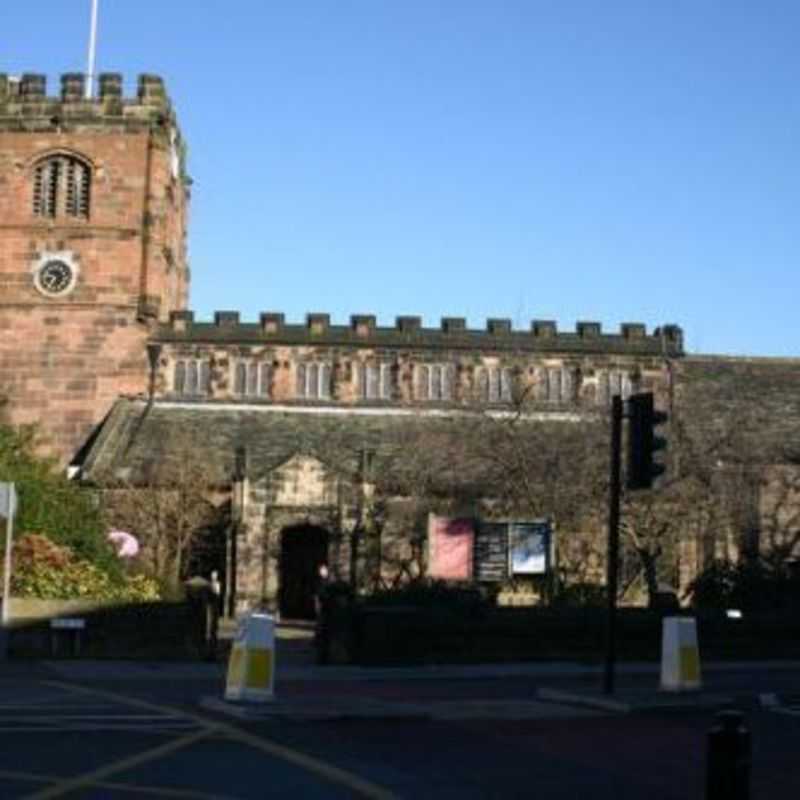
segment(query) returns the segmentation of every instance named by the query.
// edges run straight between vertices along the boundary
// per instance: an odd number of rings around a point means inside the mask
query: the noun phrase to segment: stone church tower
[[[28,74],[18,79],[0,74],[0,398],[7,398],[6,415],[12,424],[37,423],[46,449],[67,463],[74,458],[120,394],[137,395],[147,391],[149,370],[146,342],[154,326],[186,306],[189,279],[185,242],[189,183],[184,170],[181,136],[161,78],[150,75],[139,76],[137,97],[124,98],[121,75],[101,74],[97,98],[84,99],[84,76],[77,74],[62,75],[60,98],[47,97],[45,76]]]

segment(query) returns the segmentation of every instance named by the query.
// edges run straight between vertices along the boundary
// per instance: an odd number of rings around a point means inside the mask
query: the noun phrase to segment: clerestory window
[[[598,378],[598,384],[596,397],[598,405],[610,405],[613,395],[620,395],[623,400],[627,400],[630,396],[634,388],[632,379],[628,372],[617,370],[609,370],[601,373]]]
[[[328,399],[331,395],[332,371],[330,365],[325,363],[305,362],[297,365],[296,372],[296,396],[305,399]]]
[[[577,388],[577,375],[575,370],[567,367],[542,367],[537,370],[536,397],[539,402],[567,405],[576,402]]]
[[[393,380],[392,365],[387,363],[379,364],[361,364],[358,368],[359,394],[362,399],[369,400],[376,399],[387,400],[391,399],[393,391]]]
[[[174,366],[173,389],[175,394],[183,396],[204,396],[210,394],[210,365],[208,361],[203,359],[181,359],[176,361]]]
[[[235,367],[234,394],[244,397],[260,397],[265,398],[269,397],[271,381],[271,365],[267,362],[260,363],[253,361],[238,361]]]
[[[32,209],[35,216],[50,218],[64,216],[87,220],[90,214],[91,170],[89,165],[75,156],[59,154],[44,158],[34,166]]]
[[[434,364],[430,365],[421,365],[417,367],[416,379],[416,396],[418,400],[427,401],[450,401],[454,399],[454,388],[455,370],[453,364]]]
[[[513,376],[511,368],[491,367],[485,367],[480,370],[478,377],[479,398],[483,403],[509,403],[512,399],[512,392]]]

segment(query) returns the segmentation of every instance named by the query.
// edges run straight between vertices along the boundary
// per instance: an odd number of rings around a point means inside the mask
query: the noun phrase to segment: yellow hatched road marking
[[[358,796],[372,800],[394,800],[395,796],[392,792],[355,774],[283,745],[246,732],[229,723],[219,722],[194,713],[105,690],[94,689],[58,681],[44,681],[45,685],[97,697],[101,697],[136,707],[158,711],[165,714],[178,715],[194,721],[205,729],[201,734],[185,737],[177,742],[187,742],[191,738],[223,734],[228,738],[241,742],[281,760],[288,762],[332,783],[347,788]],[[108,765],[104,774],[111,774],[128,768],[128,763],[116,768],[128,759]],[[28,800],[37,800],[62,795],[64,791],[56,794],[39,794],[31,796]],[[159,757],[155,755],[142,754],[148,760]]]
[[[108,776],[121,772],[189,746],[202,739],[207,738],[213,734],[213,729],[208,729],[188,735],[140,753],[118,760],[92,771],[76,777],[62,780],[53,786],[28,796],[28,800],[45,800],[71,793],[77,789],[85,788]]]
[[[112,790],[120,790],[141,795],[152,795],[168,798],[183,798],[187,800],[226,800],[226,797],[217,793],[212,794],[193,790],[177,789],[169,787],[144,786],[135,784],[106,781],[101,780],[87,784],[85,788],[100,788]],[[6,770],[0,770],[1,779],[53,784],[67,779],[61,777],[40,775],[30,773]],[[232,796],[229,800],[236,800]]]

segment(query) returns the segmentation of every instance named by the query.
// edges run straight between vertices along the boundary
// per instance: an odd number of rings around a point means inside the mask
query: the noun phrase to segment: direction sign
[[[14,483],[4,482],[0,482],[0,517],[5,518],[9,517],[14,518],[17,508],[17,497]]]

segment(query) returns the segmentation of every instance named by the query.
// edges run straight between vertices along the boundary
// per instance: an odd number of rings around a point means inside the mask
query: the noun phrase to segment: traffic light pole
[[[621,481],[621,441],[622,435],[623,401],[619,395],[615,395],[612,399],[610,456],[610,478],[609,501],[607,565],[607,610],[606,633],[606,652],[603,689],[605,694],[614,694],[616,650],[616,609],[618,578],[619,534]]]

